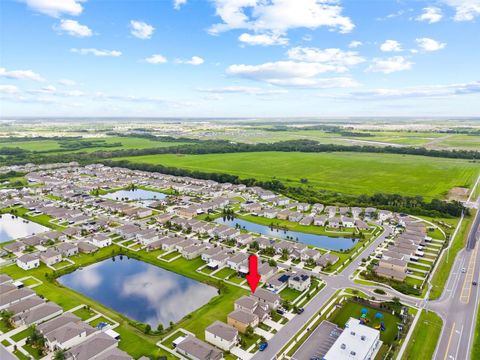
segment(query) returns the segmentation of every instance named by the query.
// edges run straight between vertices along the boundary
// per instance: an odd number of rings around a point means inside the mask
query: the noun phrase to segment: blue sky
[[[54,0],[2,0],[0,4],[0,116],[186,116],[190,117],[337,116],[480,116],[480,0],[393,1],[333,0],[165,0],[158,1]]]

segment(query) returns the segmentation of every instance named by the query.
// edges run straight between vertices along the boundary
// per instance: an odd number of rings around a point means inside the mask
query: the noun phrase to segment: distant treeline
[[[351,206],[359,206],[364,207],[371,206],[390,210],[398,212],[404,212],[412,214],[436,217],[457,217],[461,215],[462,211],[467,211],[460,202],[456,201],[449,202],[435,199],[430,202],[425,202],[422,197],[418,196],[413,197],[394,194],[386,194],[362,195],[358,196],[341,194],[328,191],[320,191],[304,187],[290,187],[278,180],[262,181],[252,178],[242,179],[235,175],[220,173],[210,173],[154,164],[131,163],[125,160],[104,160],[100,162],[108,166],[128,168],[134,170],[157,172],[177,176],[185,176],[199,179],[212,180],[222,183],[244,184],[248,186],[257,186],[283,194],[299,201],[313,203],[318,202],[326,204],[339,204]]]
[[[295,127],[284,125],[277,125],[272,127],[266,128],[257,128],[257,130],[269,131],[273,132],[290,131],[299,131],[318,130],[323,131],[329,133],[338,134],[342,136],[355,137],[372,137],[376,136],[367,132],[356,132],[350,127],[345,127],[329,125],[311,125],[307,126]]]

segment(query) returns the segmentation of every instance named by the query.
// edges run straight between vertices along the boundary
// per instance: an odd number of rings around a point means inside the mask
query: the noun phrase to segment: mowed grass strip
[[[268,152],[252,152],[246,153],[211,154],[203,155],[185,155],[167,154],[120,158],[114,160],[127,160],[133,163],[158,164],[198,171],[234,174],[242,178],[254,178],[258,180],[270,180],[275,178],[291,186],[301,185],[300,179],[308,179],[308,183],[302,185],[352,195],[383,193],[395,193],[407,196],[420,195],[427,199],[436,198],[443,198],[452,187],[470,187],[474,182],[480,170],[480,164],[472,161],[408,155],[344,152],[328,153]]]
[[[432,359],[442,328],[442,319],[432,311],[423,311],[420,316],[412,334],[411,339],[401,360],[426,359]]]

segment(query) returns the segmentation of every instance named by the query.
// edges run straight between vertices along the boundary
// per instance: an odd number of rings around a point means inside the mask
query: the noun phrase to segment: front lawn
[[[292,302],[299,296],[303,293],[299,291],[288,287],[284,288],[279,294],[283,300],[287,301]]]

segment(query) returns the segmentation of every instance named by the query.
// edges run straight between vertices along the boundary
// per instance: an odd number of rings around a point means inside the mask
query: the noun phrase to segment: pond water
[[[10,214],[0,214],[0,243],[9,241],[15,239],[41,233],[50,230],[50,229],[44,226],[28,220],[24,219],[20,217],[14,217]]]
[[[288,231],[277,229],[272,229],[267,226],[254,223],[247,220],[239,219],[237,218],[231,219],[217,218],[215,222],[233,227],[237,224],[241,226],[241,228],[252,232],[287,240],[297,240],[302,243],[329,250],[347,250],[353,247],[358,240],[356,239],[341,237],[333,237],[321,235],[304,233],[302,232]]]
[[[81,293],[129,318],[151,325],[154,330],[160,322],[167,328],[170,321],[177,322],[185,316],[205,304],[218,293],[216,288],[138,260],[118,256],[75,271],[57,279],[60,283]]]
[[[120,190],[102,195],[100,197],[116,200],[124,199],[125,198],[129,200],[160,200],[164,199],[168,196],[161,192],[147,190],[141,189],[137,189],[133,190]]]

